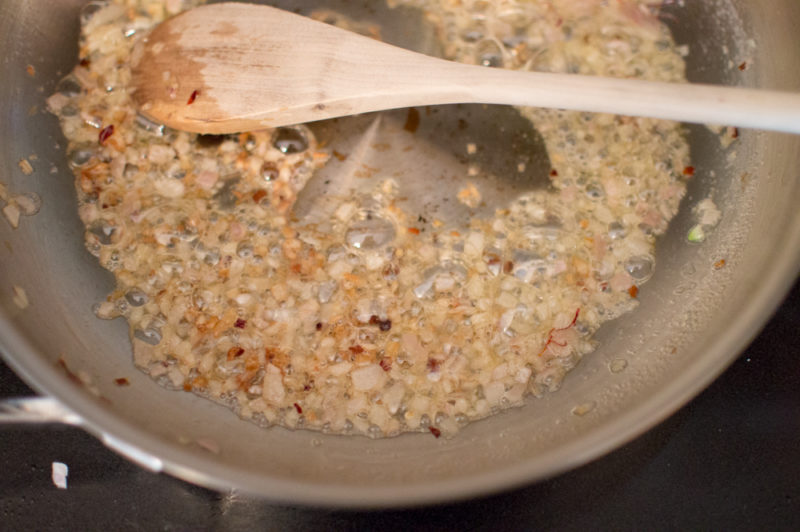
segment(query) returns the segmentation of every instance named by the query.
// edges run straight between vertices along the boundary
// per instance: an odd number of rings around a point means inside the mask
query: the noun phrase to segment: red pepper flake
[[[101,145],[105,145],[105,142],[114,134],[115,128],[113,124],[102,129],[99,133],[99,142]]]
[[[559,328],[553,328],[549,331],[547,340],[543,348],[537,356],[542,356],[551,344],[557,345],[561,347],[565,347],[567,343],[559,343],[553,339],[552,334],[557,331],[561,331],[569,329],[573,327],[576,323],[579,316],[580,308],[578,308],[570,324],[565,327]]]
[[[726,260],[725,259],[721,259],[717,261],[713,264],[714,269],[719,270],[725,267],[726,263]]]
[[[377,325],[381,331],[385,332],[390,330],[392,325],[391,320],[387,319],[382,321],[377,315],[372,315],[370,318],[369,323],[373,325]]]
[[[441,362],[438,360],[433,358],[429,358],[427,362],[427,367],[430,372],[435,373],[439,371]]]
[[[119,386],[126,386],[130,385],[129,379],[125,378],[118,378],[114,380],[115,384]]]
[[[746,61],[743,61],[738,67],[739,70],[742,71],[746,70],[748,66]]]
[[[26,67],[26,71],[27,73],[30,77],[34,77],[36,73],[35,67],[32,65],[28,64]]]
[[[59,366],[63,369],[69,379],[75,383],[79,385],[83,385],[83,383],[79,377],[69,368],[62,355],[57,362]]]
[[[733,127],[731,133],[731,137],[735,139],[739,137],[739,128],[737,127]]]
[[[200,94],[200,90],[194,90],[189,97],[188,102],[187,100],[187,105],[190,105],[194,103],[196,99]]]
[[[413,227],[409,227],[407,230],[409,234],[419,235],[420,233],[420,229]]]
[[[253,193],[252,198],[254,202],[258,203],[267,196],[267,192],[263,189],[260,189]]]
[[[379,364],[383,370],[387,372],[391,370],[392,364],[391,360],[386,358],[384,358],[379,361]]]
[[[382,273],[384,278],[389,281],[396,279],[396,278],[399,273],[399,267],[396,265],[391,263],[385,267]]]
[[[683,175],[689,177],[694,176],[695,174],[695,167],[691,166],[686,166],[683,171]]]
[[[90,61],[88,58],[82,58],[81,60],[80,58],[79,64],[81,67],[88,68],[91,62]]]
[[[243,319],[239,318],[238,317],[234,324],[234,327],[241,329],[245,328],[247,324],[247,321]]]
[[[359,354],[364,352],[364,348],[362,346],[358,345],[353,345],[355,346],[350,346],[348,349],[354,354]]]
[[[512,261],[506,261],[503,266],[503,272],[507,274],[510,274],[513,270],[514,265]]]
[[[320,322],[317,322],[315,326],[316,330],[318,331],[322,330],[323,326],[324,325]]]
[[[638,294],[639,288],[635,285],[631,285],[631,286],[628,290],[628,292],[631,298],[636,298]]]
[[[419,126],[420,122],[420,115],[419,111],[415,108],[409,108],[407,114],[406,121],[403,127],[405,130],[411,133],[415,133]]]
[[[429,430],[433,435],[435,438],[439,438],[441,436],[441,432],[438,428],[431,426],[429,426]]]
[[[552,177],[557,177],[559,175],[557,170],[555,169],[551,169],[550,174],[548,174]]]
[[[293,405],[295,408],[298,414],[302,414],[303,412],[302,408],[299,404],[295,402]]]
[[[234,346],[229,349],[229,350],[227,354],[227,361],[231,361],[240,356],[244,353],[244,349],[242,347],[238,346]]]

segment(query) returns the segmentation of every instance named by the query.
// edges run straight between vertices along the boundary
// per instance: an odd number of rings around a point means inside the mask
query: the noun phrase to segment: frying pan
[[[3,404],[6,420],[56,420],[80,425],[114,449],[147,468],[220,490],[235,488],[276,501],[333,506],[383,507],[436,502],[484,494],[551,476],[596,458],[652,427],[700,392],[732,361],[770,316],[796,277],[800,260],[800,137],[743,130],[732,147],[722,147],[717,136],[705,127],[688,127],[695,173],[679,214],[657,245],[657,272],[639,294],[640,304],[634,312],[604,326],[596,336],[600,346],[567,375],[560,391],[470,425],[450,440],[417,433],[377,440],[257,426],[198,396],[164,389],[133,366],[126,325],[122,320],[99,321],[91,310],[113,287],[113,279],[84,248],[71,173],[67,167],[57,120],[43,111],[45,98],[76,62],[80,0],[0,0],[0,117],[0,179],[12,192],[36,192],[44,202],[38,215],[23,218],[17,230],[0,220],[0,350],[7,363],[44,397]],[[796,1],[688,0],[683,7],[670,1],[662,12],[677,41],[689,45],[688,74],[691,81],[800,91],[800,50],[796,42],[800,5]],[[325,5],[377,23],[400,42],[422,32],[422,18],[400,16],[377,1],[276,1],[277,6],[302,10]],[[722,219],[703,244],[689,244],[686,234],[695,221],[692,207],[708,196],[722,209]],[[34,172],[26,177],[18,165],[23,158],[31,162]],[[29,305],[22,309],[14,286],[24,289]],[[127,378],[129,387],[114,383]]]

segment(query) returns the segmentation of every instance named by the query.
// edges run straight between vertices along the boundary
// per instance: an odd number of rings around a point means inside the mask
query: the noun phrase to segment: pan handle
[[[7,424],[39,424],[58,423],[73,426],[84,427],[84,420],[79,416],[64,406],[54,398],[33,396],[0,400],[0,425]],[[157,473],[162,471],[164,467],[162,460],[141,450],[135,446],[101,431],[98,435],[104,445],[148,470]]]
[[[83,425],[83,419],[65,407],[55,399],[48,397],[22,397],[7,399],[0,401],[0,424],[33,424],[60,423],[68,425],[79,426]]]

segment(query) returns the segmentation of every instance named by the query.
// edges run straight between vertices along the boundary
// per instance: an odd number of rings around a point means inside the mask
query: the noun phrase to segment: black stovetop
[[[335,511],[275,505],[206,490],[163,475],[149,473],[117,456],[79,429],[56,426],[0,426],[0,530],[392,530],[653,530],[800,530],[800,305],[800,284],[796,285],[784,304],[755,341],[720,378],[692,402],[657,427],[622,448],[594,462],[550,480],[502,494],[448,505],[381,512]],[[0,398],[27,395],[31,390],[0,362]],[[61,461],[69,465],[68,490],[58,490],[51,480],[51,462]]]

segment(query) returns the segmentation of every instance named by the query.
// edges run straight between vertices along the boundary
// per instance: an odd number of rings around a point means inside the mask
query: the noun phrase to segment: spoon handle
[[[480,76],[475,75],[474,67],[468,67],[461,82],[470,92],[470,99],[479,103],[498,103],[522,106],[534,106],[657,118],[693,123],[727,125],[800,134],[800,94],[697,84],[684,84],[561,74],[509,71],[492,69]],[[451,70],[449,78],[453,78],[456,72]]]
[[[664,119],[690,123],[724,125],[800,134],[800,94],[794,93],[700,84],[660,82],[584,75],[516,71],[462,64],[418,55],[413,63],[405,64],[400,57],[396,58],[397,69],[384,79],[385,95],[380,91],[356,104],[362,111],[386,109],[386,98],[406,106],[424,104],[478,103],[551,108]]]

